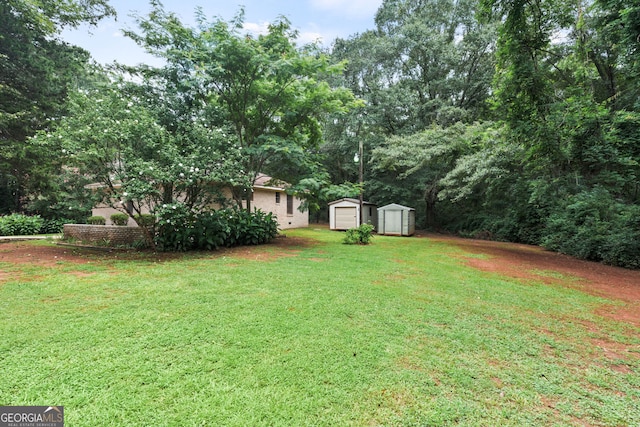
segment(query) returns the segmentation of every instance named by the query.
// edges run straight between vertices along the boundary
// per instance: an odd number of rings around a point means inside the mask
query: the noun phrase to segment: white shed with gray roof
[[[329,209],[330,230],[346,230],[360,226],[360,202],[358,199],[344,198],[328,203]],[[377,219],[377,206],[373,203],[362,201],[362,224],[368,223],[376,227]]]
[[[377,209],[378,213],[378,226],[377,230],[378,234],[389,235],[412,236],[415,232],[415,209],[397,204],[390,204]]]

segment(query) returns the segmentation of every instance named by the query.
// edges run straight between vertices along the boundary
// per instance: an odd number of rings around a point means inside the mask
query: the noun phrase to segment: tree
[[[71,1],[41,0],[36,2],[21,0],[7,0],[0,4],[0,191],[4,196],[0,205],[0,211],[22,211],[25,207],[25,202],[50,188],[51,177],[58,175],[60,164],[27,140],[40,129],[46,129],[55,118],[63,114],[68,91],[75,86],[82,77],[89,57],[86,51],[63,42],[56,37],[64,26],[77,26],[84,21],[94,25],[103,17],[116,14],[105,0],[91,0]]]
[[[459,120],[472,121],[481,113],[486,112],[484,102],[488,96],[493,70],[493,53],[495,41],[495,25],[491,23],[480,23],[475,18],[477,2],[473,0],[432,0],[428,1],[410,0],[386,0],[376,14],[376,24],[380,35],[389,39],[394,51],[395,68],[398,72],[400,86],[404,86],[413,96],[417,108],[413,116],[423,129],[435,123],[445,126]]]
[[[77,92],[73,95],[68,116],[60,120],[54,132],[40,134],[35,141],[51,153],[58,153],[67,159],[67,165],[74,167],[77,173],[94,182],[92,188],[101,199],[134,218],[148,209],[154,210],[160,206],[180,203],[190,210],[201,211],[222,198],[220,184],[233,182],[238,173],[239,154],[232,146],[223,128],[209,128],[203,112],[191,110],[190,121],[172,129],[168,116],[177,112],[171,110],[171,98],[180,95],[155,87],[166,103],[162,109],[157,109],[157,93],[141,91],[138,84],[120,80],[105,86]],[[174,115],[172,122],[178,121]]]
[[[409,201],[415,203],[417,198],[411,195],[421,195],[421,204],[424,208],[424,225],[430,228],[446,226],[445,219],[438,215],[437,204],[441,201],[459,202],[483,187],[488,188],[487,181],[498,179],[507,172],[504,164],[507,160],[495,154],[506,154],[503,150],[499,151],[494,148],[502,141],[501,129],[497,128],[493,122],[467,125],[460,123],[447,127],[434,126],[422,132],[413,135],[390,137],[380,146],[373,150],[371,163],[376,170],[382,173],[410,194],[404,197],[410,197]],[[493,154],[488,155],[493,148]]]
[[[232,128],[235,139],[234,145],[239,151],[242,160],[240,170],[247,179],[235,186],[234,197],[250,210],[251,188],[259,173],[268,173],[276,179],[297,183],[308,174],[312,174],[317,166],[315,155],[322,138],[320,120],[328,113],[344,112],[356,103],[350,91],[341,88],[331,89],[326,80],[331,76],[341,72],[343,64],[331,64],[329,57],[312,44],[299,49],[295,43],[297,35],[285,18],[280,18],[270,25],[267,34],[255,37],[241,33],[243,14],[242,10],[233,22],[228,23],[218,19],[208,23],[200,12],[198,29],[186,28],[174,14],[166,13],[158,3],[154,3],[154,9],[146,19],[139,18],[142,34],[128,33],[133,39],[152,53],[165,59],[170,67],[181,70],[186,97],[196,99],[204,105],[216,105]]]
[[[385,0],[376,14],[376,29],[349,38],[336,40],[333,51],[334,58],[348,62],[342,82],[366,102],[365,107],[340,117],[333,117],[326,125],[331,141],[322,148],[329,156],[327,160],[336,182],[355,181],[358,175],[351,160],[361,140],[364,146],[366,169],[365,189],[367,198],[375,202],[399,201],[411,205],[430,205],[418,211],[418,218],[422,223],[435,221],[432,208],[438,197],[426,197],[423,182],[408,183],[417,176],[403,178],[404,185],[398,186],[395,172],[377,164],[381,157],[372,160],[371,154],[380,147],[389,148],[388,142],[395,137],[422,140],[421,132],[436,128],[443,129],[459,122],[468,123],[488,115],[486,101],[489,96],[494,64],[495,24],[478,23],[474,17],[476,3],[472,1],[426,0]]]

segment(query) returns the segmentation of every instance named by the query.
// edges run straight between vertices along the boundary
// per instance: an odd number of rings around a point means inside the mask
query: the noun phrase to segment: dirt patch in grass
[[[318,243],[312,240],[299,237],[279,237],[266,244],[257,246],[245,246],[221,249],[222,250],[203,253],[209,257],[224,256],[231,256],[244,259],[259,261],[271,261],[286,257],[293,257],[300,254],[301,249],[315,245]]]
[[[52,245],[38,245],[16,242],[4,243],[0,245],[0,263],[8,263],[14,265],[20,265],[25,264],[43,266],[53,266],[59,263],[64,262],[82,264],[88,263],[92,260],[85,255],[80,254],[78,250]],[[0,279],[4,278],[0,275]]]
[[[544,283],[575,287],[590,294],[624,302],[622,305],[606,305],[597,310],[600,315],[640,327],[640,272],[577,259],[569,256],[548,251],[537,246],[461,238],[437,235],[426,235],[431,240],[454,245],[474,255],[463,257],[468,265],[483,271],[495,272],[508,277],[539,281]],[[488,255],[488,257],[480,257],[476,255]]]
[[[177,260],[187,257],[199,257],[208,258],[222,256],[234,256],[240,258],[265,261],[298,254],[301,249],[315,244],[313,240],[296,237],[280,237],[265,245],[245,247],[225,248],[217,251],[181,253],[161,253],[150,251],[121,251],[95,250],[88,248],[65,246],[50,244],[34,244],[22,242],[9,242],[0,244],[0,263],[7,263],[13,265],[25,265],[25,264],[50,267],[61,263],[86,264],[98,261],[115,259],[126,260],[133,260],[157,262]],[[0,272],[0,281],[11,279],[11,274],[6,272]],[[87,274],[78,272],[78,275]]]

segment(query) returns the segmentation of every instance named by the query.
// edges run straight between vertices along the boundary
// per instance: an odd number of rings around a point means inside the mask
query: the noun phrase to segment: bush
[[[71,224],[76,222],[74,220],[62,218],[56,219],[45,219],[41,228],[40,233],[45,234],[62,233],[64,224]]]
[[[277,222],[271,213],[265,213],[259,210],[248,212],[237,208],[214,210],[202,212],[192,212],[185,206],[180,204],[165,205],[157,210],[158,220],[154,240],[157,248],[164,251],[212,250],[221,247],[227,247],[243,245],[254,245],[266,243],[275,237],[278,233]]]
[[[226,246],[233,246],[256,245],[266,243],[275,237],[278,232],[278,227],[277,222],[272,213],[266,213],[260,210],[254,210],[254,212],[247,212],[246,210],[234,209],[226,209],[221,212],[229,215],[228,226],[230,232],[226,242]]]
[[[142,227],[151,227],[156,224],[156,219],[155,215],[149,214],[140,214],[134,216],[134,219],[139,226]]]
[[[369,244],[373,236],[372,235],[374,228],[374,226],[370,224],[362,224],[356,228],[352,228],[346,231],[346,234],[343,240],[343,243],[348,244],[358,244],[365,245]]]
[[[87,224],[94,225],[105,225],[106,223],[106,219],[102,216],[92,216],[88,218],[87,219]]]
[[[114,225],[119,226],[126,226],[128,223],[129,217],[127,214],[121,213],[115,213],[110,216],[111,221]]]
[[[0,235],[7,236],[30,235],[34,235],[39,233],[45,221],[39,215],[30,216],[19,214],[11,214],[11,215],[0,217]]]
[[[615,200],[610,193],[600,187],[579,193],[569,198],[566,205],[561,206],[549,218],[542,241],[543,246],[549,249],[580,258],[630,268],[640,268],[640,206],[634,205],[627,205]]]

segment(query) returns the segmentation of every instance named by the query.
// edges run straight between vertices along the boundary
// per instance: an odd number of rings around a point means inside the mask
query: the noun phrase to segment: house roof
[[[343,198],[328,203],[328,205],[331,205],[342,202],[349,202],[355,204],[359,204],[360,200],[359,199],[349,198]],[[375,203],[368,202],[366,201],[362,201],[363,205],[369,205],[376,206]]]
[[[263,174],[259,174],[254,182],[253,188],[257,188],[278,191],[284,191],[289,184],[279,180],[274,179],[267,175]]]

